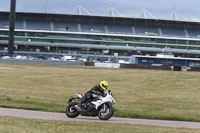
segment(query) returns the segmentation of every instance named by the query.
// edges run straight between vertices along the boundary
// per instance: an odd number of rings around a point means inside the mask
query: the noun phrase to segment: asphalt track
[[[100,120],[96,117],[84,117],[80,116],[76,118],[69,118],[63,113],[57,113],[47,112],[35,111],[18,109],[6,108],[1,108],[0,106],[0,116],[10,116],[23,118],[34,119],[54,120],[68,121],[91,122],[112,123],[122,123],[126,124],[145,125],[158,126],[167,127],[186,128],[199,128],[200,130],[200,122],[190,122],[176,121],[158,120],[139,119],[129,118],[121,118],[113,117],[110,119],[106,121],[102,121]]]

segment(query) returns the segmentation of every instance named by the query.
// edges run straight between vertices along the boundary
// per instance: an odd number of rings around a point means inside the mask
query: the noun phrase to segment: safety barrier
[[[125,68],[140,69],[145,69],[160,70],[173,70],[170,68],[172,67],[167,65],[161,66],[153,66],[149,65],[135,64],[120,64],[120,68]]]

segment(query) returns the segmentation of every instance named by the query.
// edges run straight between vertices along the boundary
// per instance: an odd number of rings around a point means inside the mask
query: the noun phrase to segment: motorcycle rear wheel
[[[101,120],[106,120],[110,119],[113,115],[114,113],[114,109],[112,105],[108,105],[105,112],[103,109],[104,108],[101,108],[98,114],[98,118]]]
[[[78,104],[77,102],[72,102],[74,103],[70,103],[66,108],[66,115],[70,118],[74,118],[78,116],[79,114],[79,113],[74,106]]]

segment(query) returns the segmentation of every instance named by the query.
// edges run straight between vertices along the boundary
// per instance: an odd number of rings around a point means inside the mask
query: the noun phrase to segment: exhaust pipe
[[[74,106],[79,112],[83,110],[77,105]]]

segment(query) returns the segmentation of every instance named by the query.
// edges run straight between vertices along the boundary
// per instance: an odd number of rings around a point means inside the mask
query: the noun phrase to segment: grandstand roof
[[[83,22],[103,23],[106,24],[118,24],[131,25],[135,24],[140,25],[154,26],[165,27],[178,27],[183,28],[181,27],[188,28],[196,28],[200,27],[200,22],[183,21],[177,20],[173,20],[155,19],[151,19],[137,18],[119,17],[101,16],[82,15],[66,14],[55,14],[39,13],[21,12],[17,12],[16,15],[16,19],[31,20],[39,20],[58,21],[64,21]],[[9,12],[0,11],[0,19],[9,19]]]

